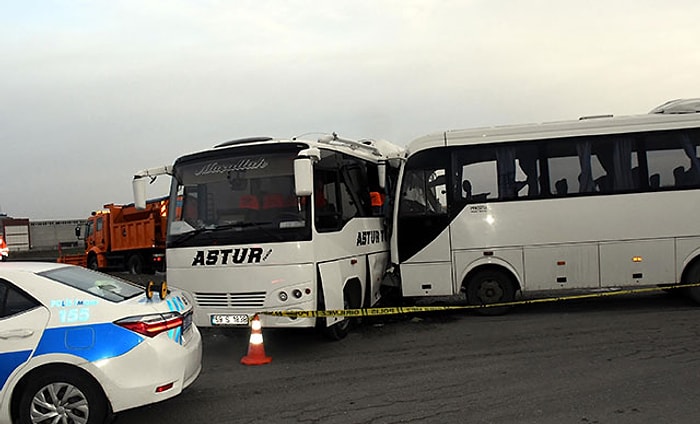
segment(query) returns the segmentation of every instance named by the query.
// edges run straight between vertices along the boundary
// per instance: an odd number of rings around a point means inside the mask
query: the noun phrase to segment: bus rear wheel
[[[482,270],[473,275],[466,284],[466,289],[467,299],[470,305],[485,305],[499,303],[511,302],[514,300],[515,290],[512,280],[507,274],[499,270]],[[506,313],[510,310],[511,306],[503,306],[501,307],[487,307],[479,308],[478,312],[483,315],[501,315]]]
[[[691,284],[700,283],[700,262],[695,262],[690,268],[687,273],[684,282],[686,284]],[[689,287],[684,289],[685,294],[694,302],[697,304],[700,304],[700,287]]]

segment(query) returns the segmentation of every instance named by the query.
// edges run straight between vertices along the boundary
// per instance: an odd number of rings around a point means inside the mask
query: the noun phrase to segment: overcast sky
[[[333,132],[352,138],[384,138],[404,146],[421,135],[446,129],[570,119],[585,115],[608,113],[619,115],[643,113],[671,98],[700,97],[699,0],[656,0],[522,1],[490,0],[474,1],[352,0],[348,1],[180,0],[0,0],[0,213],[33,220],[83,218],[106,203],[132,203],[131,178],[137,170],[172,163],[178,156],[231,139],[253,136],[293,137],[308,132]],[[165,181],[150,187],[149,197],[165,196],[168,187]]]

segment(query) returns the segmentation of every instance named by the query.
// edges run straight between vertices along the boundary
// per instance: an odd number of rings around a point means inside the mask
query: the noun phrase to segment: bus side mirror
[[[379,186],[382,190],[386,188],[386,167],[387,165],[385,161],[380,161],[377,168],[378,172],[378,182]]]
[[[146,178],[150,178],[151,182],[155,181],[156,178],[161,175],[172,175],[173,167],[169,165],[147,169],[136,173],[133,178],[132,184],[134,199],[134,205],[136,209],[143,210],[146,206]]]
[[[145,209],[146,205],[146,197],[145,193],[146,189],[145,184],[147,180],[143,177],[134,177],[132,184],[134,199],[134,204],[136,208],[141,210]]]
[[[309,196],[313,194],[313,163],[311,157],[299,157],[294,160],[294,170],[295,192],[296,196],[302,197],[305,196]]]
[[[314,186],[313,181],[313,163],[320,160],[320,150],[317,148],[309,148],[300,151],[294,161],[295,194],[300,197],[312,195]]]

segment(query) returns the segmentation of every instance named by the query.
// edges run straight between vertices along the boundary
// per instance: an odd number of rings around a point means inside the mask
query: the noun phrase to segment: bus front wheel
[[[470,305],[486,305],[490,304],[511,302],[514,300],[515,290],[512,280],[507,274],[502,271],[493,269],[479,271],[473,275],[466,284],[466,289],[467,299]],[[498,307],[487,307],[479,308],[478,312],[483,315],[501,315],[506,313],[512,307],[508,306],[500,306]]]
[[[348,335],[352,323],[352,319],[345,316],[343,320],[338,322],[333,325],[327,326],[324,330],[324,335],[328,340],[338,341],[344,339]],[[344,309],[352,309],[352,306],[348,298],[347,294],[345,294],[344,299]]]

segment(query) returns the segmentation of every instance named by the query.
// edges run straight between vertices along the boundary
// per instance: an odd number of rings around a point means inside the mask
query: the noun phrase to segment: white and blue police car
[[[115,277],[76,266],[50,263],[4,262],[0,265],[0,423],[100,423],[117,412],[170,398],[178,394],[198,377],[201,370],[202,343],[199,331],[192,323],[192,302],[181,292],[161,284],[151,290]]]

